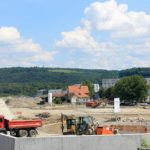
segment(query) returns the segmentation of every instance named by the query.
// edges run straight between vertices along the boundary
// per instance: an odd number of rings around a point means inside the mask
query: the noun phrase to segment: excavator
[[[61,127],[63,135],[67,135],[71,134],[78,135],[91,135],[95,134],[95,126],[93,122],[94,118],[91,116],[80,116],[76,117],[73,115],[68,115],[70,116],[62,114],[61,115]]]
[[[107,106],[108,101],[105,99],[100,99],[102,100],[97,100],[86,102],[86,107],[95,108],[96,108],[100,106],[104,108]]]

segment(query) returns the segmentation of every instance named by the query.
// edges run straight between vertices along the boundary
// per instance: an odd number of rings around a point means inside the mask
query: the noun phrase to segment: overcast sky
[[[0,5],[0,67],[8,67],[21,66],[28,67],[32,66],[59,67],[79,68],[100,69],[123,69],[135,67],[150,67],[150,0],[100,0],[96,1],[92,0],[1,0]]]

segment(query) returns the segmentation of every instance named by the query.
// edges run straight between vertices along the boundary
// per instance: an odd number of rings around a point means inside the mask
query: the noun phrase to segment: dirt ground
[[[8,106],[14,117],[14,119],[29,119],[36,118],[36,115],[43,112],[48,112],[50,115],[50,117],[44,120],[43,121],[43,125],[42,127],[38,129],[39,133],[39,136],[44,136],[52,134],[55,135],[61,134],[61,128],[60,117],[61,113],[68,115],[74,114],[75,115],[89,115],[94,117],[95,118],[95,122],[97,122],[101,125],[119,124],[138,125],[146,125],[150,130],[150,109],[145,109],[144,110],[142,106],[128,107],[121,107],[121,111],[117,116],[115,115],[113,110],[113,106],[108,106],[105,108],[100,108],[102,107],[96,108],[87,108],[83,105],[78,106],[64,105],[55,105],[51,106],[47,104],[43,105],[39,104],[40,100],[39,98],[19,97],[6,97],[8,98],[3,98],[7,103]],[[115,121],[116,116],[120,120],[116,121]]]

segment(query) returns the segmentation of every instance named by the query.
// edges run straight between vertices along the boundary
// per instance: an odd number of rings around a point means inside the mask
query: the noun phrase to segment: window
[[[3,120],[4,119],[0,118],[0,122],[3,122]]]

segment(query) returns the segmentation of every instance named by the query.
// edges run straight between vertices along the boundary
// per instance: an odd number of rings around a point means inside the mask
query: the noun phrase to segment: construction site
[[[113,105],[108,105],[104,107],[103,106],[99,106],[95,108],[88,107],[85,105],[74,105],[68,104],[58,105],[54,104],[53,106],[47,103],[43,105],[40,104],[41,99],[39,98],[21,97],[8,97],[4,98],[1,98],[0,103],[1,101],[1,108],[2,108],[0,113],[5,116],[5,118],[12,120],[23,120],[42,119],[42,126],[37,129],[38,131],[38,136],[43,137],[41,136],[58,135],[62,135],[62,120],[61,115],[63,114],[68,117],[71,116],[75,117],[80,116],[91,116],[93,119],[94,124],[99,124],[97,125],[101,127],[104,126],[114,126],[116,129],[118,125],[124,125],[124,127],[127,131],[119,132],[124,133],[141,133],[150,132],[150,117],[149,119],[150,114],[149,107],[140,106],[122,106],[120,112],[116,114],[114,112]],[[133,126],[134,130],[132,129],[130,129],[130,131],[128,126]],[[146,127],[141,130],[140,126]],[[137,130],[135,130],[136,126]],[[139,132],[138,130],[139,127]]]
[[[24,150],[29,149],[34,150],[35,146],[33,140],[38,143],[37,145],[41,144],[42,146],[37,149],[42,150],[43,148],[43,144],[46,145],[45,148],[47,150],[50,145],[53,149],[68,150],[73,148],[69,147],[64,146],[67,141],[67,143],[78,144],[74,148],[75,150],[79,145],[78,149],[83,149],[83,147],[87,147],[91,149],[91,146],[86,146],[88,145],[84,143],[88,140],[94,140],[96,145],[103,141],[107,142],[107,140],[115,146],[117,145],[116,149],[119,150],[123,143],[129,143],[133,140],[131,148],[134,149],[133,146],[138,147],[140,146],[141,139],[144,137],[149,143],[150,123],[150,115],[149,106],[144,106],[140,105],[134,106],[122,106],[119,113],[114,113],[114,106],[107,104],[104,108],[104,105],[99,105],[96,107],[90,107],[89,104],[83,105],[75,105],[67,104],[57,105],[55,104],[51,105],[47,103],[41,105],[41,99],[37,97],[36,98],[26,97],[6,97],[0,99],[0,108],[1,120],[6,118],[7,126],[6,136],[2,135],[0,144],[5,143],[7,138],[9,138],[9,143],[12,139],[16,144],[10,144],[9,147],[16,147],[12,150]],[[54,146],[54,143],[58,143],[56,145],[61,141],[58,140],[62,140],[60,148]],[[102,150],[107,147],[108,150],[111,149],[111,144],[105,146],[105,143],[103,148],[101,148]],[[115,142],[118,138],[121,144],[118,149],[118,144]],[[19,148],[13,145],[17,144],[21,144]],[[93,150],[97,150],[99,147],[92,147]],[[26,142],[31,144],[31,147],[27,146]],[[42,142],[43,140],[48,142],[45,144]],[[79,143],[83,140],[82,144]],[[31,127],[26,127],[26,125]],[[130,145],[128,149],[130,150]],[[35,128],[36,134],[34,131]],[[16,129],[20,128],[19,130]]]

